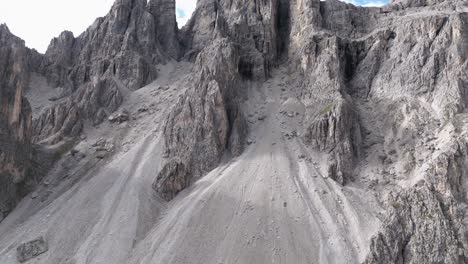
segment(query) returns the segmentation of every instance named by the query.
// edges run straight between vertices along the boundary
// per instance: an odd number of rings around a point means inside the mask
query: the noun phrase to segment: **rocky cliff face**
[[[269,68],[287,58],[291,66],[301,73],[301,100],[306,106],[304,140],[314,148],[328,154],[327,175],[342,184],[353,180],[354,168],[360,161],[369,158],[360,154],[372,132],[367,128],[362,129],[360,107],[370,101],[396,102],[401,98],[416,98],[433,109],[430,119],[446,122],[462,112],[465,107],[466,73],[467,28],[465,8],[466,1],[396,1],[391,5],[380,8],[367,9],[356,7],[337,1],[268,1],[258,2],[200,1],[194,16],[183,31],[188,57],[192,56],[214,39],[223,38],[240,45],[239,72],[244,78],[258,80],[269,76]],[[398,218],[412,216],[420,220],[420,208],[433,207],[419,203],[412,196],[420,191],[408,191],[401,193],[402,207],[391,210],[386,223],[384,237],[375,239],[368,262],[391,263],[400,261],[404,263],[441,262],[456,263],[462,259],[459,254],[466,245],[463,232],[451,225],[461,226],[455,215],[441,209],[451,203],[450,199],[443,201],[433,198],[436,209],[430,209],[440,228],[428,234],[421,231],[427,223],[422,220],[409,224],[412,220]],[[439,248],[421,247],[427,235],[440,236]],[[450,198],[451,194],[446,187],[439,191],[430,188],[423,191],[434,198],[441,193]],[[385,256],[383,245],[391,244],[402,241],[397,251]],[[413,227],[396,227],[395,223],[408,225]],[[461,11],[436,12],[440,10],[457,10]],[[457,244],[465,246],[457,251]],[[401,135],[390,140],[400,140]],[[411,207],[414,212],[404,211]]]
[[[32,142],[52,144],[73,140],[79,136],[85,124],[98,125],[120,106],[123,100],[123,93],[140,88],[157,78],[156,64],[179,58],[179,52],[174,1],[151,1],[148,5],[146,0],[117,0],[108,15],[98,19],[84,33],[77,37],[67,30],[53,39],[44,55],[38,53],[25,47],[23,41],[11,34],[6,26],[2,25],[1,31],[2,51],[1,57],[2,69],[1,85],[2,129],[2,185],[6,189],[2,194],[2,211],[8,212],[20,197],[28,192],[18,187],[28,179],[27,174],[31,164]],[[32,116],[28,101],[23,96],[30,84],[30,77],[32,73],[43,75],[51,87],[58,87],[59,95],[50,99],[51,103],[32,120]]]
[[[25,47],[23,41],[12,35],[6,25],[0,25],[0,220],[9,212],[13,209],[17,202],[26,194],[27,190],[26,186],[28,181],[32,180],[33,172],[31,171],[32,149],[31,143],[32,131],[32,118],[31,109],[28,102],[24,97],[24,91],[27,86],[29,79],[28,51]]]
[[[236,44],[241,51],[239,66],[239,71],[246,79],[261,80],[268,77],[270,69],[274,64],[278,56],[277,40],[277,26],[279,1],[225,1],[203,0],[197,2],[197,7],[192,18],[184,28],[181,33],[181,37],[186,51],[186,57],[192,58],[208,45],[214,39],[228,37],[230,41]]]
[[[159,206],[168,212],[158,224],[146,222],[127,233],[138,233],[129,249],[127,241],[118,244],[133,254],[114,263],[187,262],[189,252],[201,263],[230,260],[261,263],[267,261],[258,254],[274,247],[273,261],[296,263],[466,263],[468,254],[467,222],[468,120],[466,112],[468,101],[468,3],[460,0],[395,0],[379,9],[358,7],[336,0],[230,0],[199,0],[192,18],[181,30],[177,29],[174,0],[117,0],[108,15],[99,19],[79,37],[67,31],[53,40],[45,55],[29,50],[3,26],[0,32],[0,93],[0,169],[0,190],[6,190],[4,211],[10,211],[28,175],[32,142],[46,145],[81,140],[80,147],[88,143],[80,136],[84,127],[94,127],[93,135],[105,129],[97,127],[112,113],[119,110],[126,114],[107,132],[116,137],[118,131],[132,128],[120,147],[100,138],[93,146],[107,153],[98,157],[109,163],[86,174],[74,163],[62,165],[76,174],[114,176],[110,181],[120,189],[105,194],[125,193],[121,184],[131,184],[130,200],[138,196],[138,221],[154,220],[151,210]],[[33,120],[23,93],[33,73],[45,78],[58,94]],[[164,63],[174,64],[175,79],[157,69]],[[92,257],[99,256],[94,244],[106,249],[104,239],[93,239]],[[96,230],[107,225],[113,216],[106,213]],[[245,253],[244,243],[259,248],[255,253]],[[147,195],[149,184],[162,200]],[[94,185],[89,189],[102,199],[100,189]],[[153,256],[140,257],[136,252],[154,252]],[[74,150],[65,161],[81,156]],[[95,160],[83,154],[81,159],[94,164]],[[273,231],[276,245],[267,239]],[[139,99],[146,104],[134,109]],[[220,218],[232,223],[226,227]],[[281,244],[290,239],[298,243]],[[226,245],[225,240],[240,242]],[[182,71],[189,64],[191,72]],[[225,242],[212,241],[213,236]],[[123,203],[119,197],[116,208]]]
[[[71,32],[64,32],[57,38],[53,39],[46,53],[36,70],[46,76],[49,82],[54,86],[65,88],[59,101],[42,114],[34,123],[35,137],[37,141],[48,139],[52,142],[59,140],[64,136],[77,136],[80,132],[84,122],[89,121],[93,124],[99,124],[122,103],[122,93],[128,90],[136,90],[157,78],[156,64],[166,62],[171,59],[178,59],[179,51],[174,1],[152,1],[148,3],[144,0],[122,0],[115,2],[109,14],[103,18],[99,18],[82,34],[75,38]]]
[[[226,150],[235,155],[240,154],[246,139],[246,122],[239,108],[239,102],[241,78],[237,67],[239,63],[239,50],[226,39],[220,39],[212,42],[210,46],[199,54],[195,66],[196,74],[193,78],[193,84],[184,96],[180,98],[176,105],[167,118],[164,125],[165,147],[165,156],[170,160],[164,169],[159,174],[155,183],[155,189],[162,194],[164,198],[170,200],[179,192],[191,184],[196,179],[217,166]],[[177,181],[181,184],[173,184]]]

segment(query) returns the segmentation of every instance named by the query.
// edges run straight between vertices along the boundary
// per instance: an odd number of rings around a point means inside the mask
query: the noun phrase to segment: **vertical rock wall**
[[[31,109],[28,102],[23,95],[29,80],[28,57],[28,51],[25,47],[23,41],[12,35],[6,25],[0,25],[0,216],[6,215],[25,194],[27,190],[26,186],[33,177],[32,169],[32,147],[31,143],[32,129],[31,123],[32,119]]]

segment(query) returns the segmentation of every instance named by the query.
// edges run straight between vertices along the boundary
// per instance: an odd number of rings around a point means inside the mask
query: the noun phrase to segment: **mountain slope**
[[[17,263],[17,249],[20,244],[42,237],[48,250],[33,255],[28,263],[390,263],[466,263],[468,254],[467,225],[468,120],[466,115],[468,80],[468,4],[464,1],[441,1],[398,0],[381,8],[362,8],[336,1],[271,0],[267,1],[228,1],[200,0],[191,19],[181,31],[175,28],[174,1],[131,1],[117,0],[110,13],[77,38],[65,33],[53,41],[45,56],[29,51],[24,74],[29,85],[24,94],[33,107],[31,139],[25,146],[38,149],[38,156],[52,163],[40,184],[0,223],[0,263]]]

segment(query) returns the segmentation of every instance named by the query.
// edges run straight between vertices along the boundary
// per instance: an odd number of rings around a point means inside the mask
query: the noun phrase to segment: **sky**
[[[356,5],[358,5],[368,7],[378,6],[382,6],[389,2],[389,0],[342,0],[342,1]]]
[[[106,15],[115,0],[0,0],[0,23],[6,23],[13,34],[25,40],[27,47],[34,48],[40,52],[45,52],[52,38],[58,36],[62,31],[67,30],[72,31],[76,37],[93,23],[96,18]],[[176,0],[176,15],[179,27],[183,26],[189,19],[196,6],[196,0]],[[379,6],[384,4],[390,0],[342,0],[356,5],[371,6]]]

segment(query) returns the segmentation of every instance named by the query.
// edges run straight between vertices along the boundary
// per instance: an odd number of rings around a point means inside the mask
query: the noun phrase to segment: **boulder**
[[[17,260],[21,263],[23,263],[36,257],[47,252],[48,250],[48,245],[46,241],[45,241],[43,237],[40,237],[36,239],[22,244],[17,247]]]

